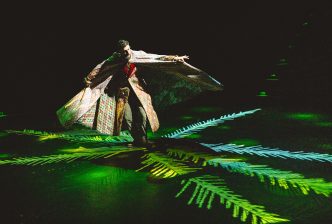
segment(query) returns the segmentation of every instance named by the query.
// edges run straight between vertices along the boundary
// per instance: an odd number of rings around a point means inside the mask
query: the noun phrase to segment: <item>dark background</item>
[[[210,100],[219,101],[223,106],[223,99],[244,101],[249,97],[254,97],[263,90],[268,92],[270,102],[282,105],[284,103],[295,106],[307,105],[314,108],[329,109],[331,104],[330,94],[331,88],[331,62],[332,39],[331,30],[332,16],[330,4],[314,1],[309,4],[299,1],[202,1],[174,2],[170,1],[130,2],[85,3],[81,2],[60,4],[56,1],[44,3],[15,3],[1,6],[1,67],[0,110],[9,114],[52,114],[83,87],[82,78],[98,63],[111,55],[118,39],[128,39],[133,49],[154,53],[167,54],[190,55],[189,63],[206,71],[224,84],[225,90]],[[272,73],[276,73],[280,79],[276,85],[265,80]],[[284,58],[288,61],[288,66],[277,66],[279,60]]]

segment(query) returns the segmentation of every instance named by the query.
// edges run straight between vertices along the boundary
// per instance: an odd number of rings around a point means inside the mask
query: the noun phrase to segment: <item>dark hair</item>
[[[117,50],[121,50],[122,49],[126,46],[130,44],[129,43],[127,40],[119,40],[117,44]]]

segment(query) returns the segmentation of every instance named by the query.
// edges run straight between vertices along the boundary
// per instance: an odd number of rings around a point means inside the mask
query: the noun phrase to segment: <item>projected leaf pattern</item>
[[[0,160],[0,165],[45,165],[63,162],[67,163],[80,160],[111,159],[117,155],[138,152],[143,154],[141,165],[136,171],[149,170],[152,176],[167,179],[171,178],[182,179],[182,188],[175,197],[183,196],[194,186],[188,205],[195,204],[200,208],[204,207],[211,209],[213,204],[217,201],[228,209],[232,209],[232,216],[244,222],[254,224],[288,222],[288,218],[266,211],[264,206],[254,204],[229,188],[226,181],[220,177],[220,171],[240,174],[255,180],[255,179],[283,190],[296,190],[304,195],[317,194],[328,198],[332,191],[332,183],[326,181],[322,178],[307,178],[303,175],[292,171],[276,169],[263,164],[250,164],[242,158],[225,156],[224,152],[235,154],[257,156],[307,161],[332,163],[332,155],[307,152],[296,152],[259,146],[246,147],[242,145],[228,144],[219,144],[197,143],[207,150],[196,151],[173,148],[149,150],[141,148],[114,147],[118,143],[128,143],[132,141],[131,135],[124,133],[117,137],[101,135],[78,135],[27,130],[19,131],[10,130],[6,133],[37,136],[40,141],[59,139],[83,143],[98,143],[113,144],[113,147],[106,147],[90,149],[80,147],[70,153],[29,157],[8,158]],[[167,139],[175,139],[184,138],[210,127],[220,125],[226,121],[250,115],[261,109],[256,109],[223,116],[196,123],[162,136]]]
[[[21,157],[5,160],[0,160],[0,165],[31,165],[33,166],[38,165],[42,165],[58,163],[65,162],[69,163],[78,160],[91,160],[101,158],[109,158],[116,155],[123,153],[127,153],[135,151],[140,151],[145,149],[135,148],[137,149],[119,148],[121,149],[111,150],[104,150],[100,151],[98,150],[94,151],[92,150],[89,152],[79,152],[68,154],[70,153],[64,154],[59,154],[43,156],[27,157]]]
[[[200,153],[190,152],[179,150],[169,149],[171,150],[167,150],[169,155],[176,157],[184,161],[190,160],[196,163],[201,161],[203,166],[209,165],[215,167],[220,167],[225,169],[228,171],[245,175],[253,177],[255,176],[262,182],[268,182],[272,185],[277,185],[282,188],[286,189],[295,188],[299,188],[304,195],[308,195],[310,190],[314,191],[317,194],[321,194],[327,197],[332,193],[332,182],[327,182],[321,178],[306,178],[301,174],[290,171],[285,171],[271,168],[266,165],[255,165],[242,161],[242,159],[222,158],[219,156],[214,155],[205,153]]]
[[[209,210],[212,206],[212,202],[218,197],[221,204],[224,204],[227,209],[232,208],[233,212],[232,213],[234,218],[240,217],[241,221],[245,222],[249,219],[252,224],[265,223],[278,223],[282,222],[289,221],[288,219],[281,218],[276,214],[266,212],[264,206],[256,205],[251,204],[248,200],[242,198],[242,196],[236,194],[226,186],[224,180],[219,177],[215,176],[207,175],[202,176],[198,176],[182,182],[183,186],[184,185],[180,192],[175,197],[179,197],[193,182],[196,186],[192,195],[188,202],[189,205],[195,202],[200,208],[204,206],[206,202],[206,206]]]
[[[31,130],[7,130],[7,133],[21,134],[24,135],[31,135],[39,137],[39,141],[43,141],[53,139],[62,139],[77,142],[85,143],[85,142],[106,143],[118,143],[129,142],[133,141],[133,139],[131,135],[126,132],[122,132],[121,131],[120,136],[98,135],[73,135],[54,133],[41,131]]]
[[[238,154],[245,154],[264,157],[273,157],[285,159],[292,159],[312,161],[321,162],[325,162],[332,163],[332,155],[328,154],[323,154],[312,152],[306,152],[300,151],[292,152],[285,150],[275,149],[266,147],[258,146],[254,146],[246,147],[242,145],[230,144],[210,144],[200,143],[204,146],[208,147],[214,151],[219,152],[228,152]]]
[[[153,167],[150,172],[157,177],[161,177],[165,178],[174,177],[180,175],[184,175],[190,173],[195,172],[201,168],[190,167],[183,162],[162,154],[160,153],[150,153],[145,155],[144,154],[143,158],[147,158],[141,164],[145,165],[136,171],[139,171],[151,166]]]

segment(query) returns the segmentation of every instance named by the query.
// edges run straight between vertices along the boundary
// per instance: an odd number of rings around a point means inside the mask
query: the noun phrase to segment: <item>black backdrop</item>
[[[225,84],[224,94],[240,98],[250,95],[255,95],[260,90],[264,88],[266,76],[274,72],[278,59],[287,57],[293,62],[281,80],[283,84],[280,88],[300,99],[303,95],[320,96],[320,103],[327,102],[330,88],[328,63],[331,58],[331,35],[329,34],[331,15],[329,6],[318,3],[305,4],[299,1],[235,1],[208,1],[183,2],[161,1],[146,2],[138,1],[132,2],[82,3],[83,2],[61,4],[56,1],[44,3],[15,3],[1,6],[1,69],[0,110],[9,113],[52,113],[83,87],[82,79],[96,64],[110,55],[114,49],[116,41],[123,38],[129,40],[133,49],[141,49],[147,52],[165,54],[185,54],[190,56],[189,63],[206,71]],[[308,66],[308,61],[313,61],[307,71],[307,77],[303,76],[303,66]],[[289,44],[295,44],[296,49],[289,53]],[[309,26],[302,25],[309,20]]]

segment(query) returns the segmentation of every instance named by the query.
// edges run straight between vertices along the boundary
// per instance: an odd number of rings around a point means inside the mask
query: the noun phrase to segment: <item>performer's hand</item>
[[[183,56],[176,56],[174,59],[175,61],[180,62],[185,62],[185,58],[187,61],[189,58],[189,56],[185,56],[187,55]]]

